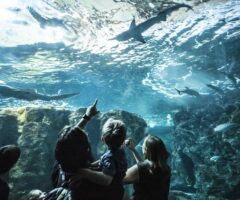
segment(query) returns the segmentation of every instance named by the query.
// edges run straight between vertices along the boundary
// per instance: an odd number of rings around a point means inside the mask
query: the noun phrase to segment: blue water
[[[41,93],[52,95],[75,92],[80,92],[80,95],[60,102],[47,102],[36,101],[31,103],[13,99],[0,99],[0,107],[35,105],[44,105],[65,106],[73,109],[89,105],[95,98],[99,99],[99,110],[104,111],[111,109],[122,109],[139,114],[153,124],[160,124],[164,122],[158,117],[163,115],[164,121],[169,120],[168,113],[173,111],[178,106],[187,103],[191,97],[178,95],[175,88],[182,89],[186,86],[195,89],[202,94],[208,94],[212,92],[205,84],[210,83],[217,85],[223,89],[233,89],[232,84],[219,70],[234,72],[239,83],[240,65],[240,0],[215,1],[198,5],[193,11],[182,10],[170,16],[167,21],[155,25],[143,34],[147,44],[142,44],[132,39],[122,43],[111,39],[123,31],[127,30],[134,15],[135,15],[137,24],[147,19],[139,17],[132,5],[117,3],[110,1],[98,2],[93,0],[80,2],[66,1],[57,2],[52,1],[2,0],[0,4],[0,83],[19,88],[36,90]],[[35,10],[42,18],[35,19],[29,9]]]

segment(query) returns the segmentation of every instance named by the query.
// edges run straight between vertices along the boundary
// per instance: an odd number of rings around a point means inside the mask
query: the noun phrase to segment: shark
[[[129,30],[125,31],[121,33],[112,39],[115,39],[119,41],[124,41],[128,40],[132,38],[143,43],[146,43],[142,35],[143,31],[144,32],[154,25],[160,22],[161,21],[166,21],[167,15],[180,8],[185,7],[189,9],[193,10],[192,7],[186,4],[178,4],[168,8],[164,9],[163,11],[159,12],[157,16],[150,18],[143,22],[137,25],[136,24],[135,17],[131,22]]]
[[[223,94],[225,92],[220,88],[211,84],[206,84],[206,86],[210,88],[220,94]]]
[[[59,26],[64,26],[64,21],[62,19],[54,18],[45,18],[38,13],[35,9],[31,7],[27,7],[28,11],[29,11],[33,18],[37,20],[41,28],[45,28],[47,26],[54,26],[52,27]]]
[[[175,88],[179,95],[182,93],[183,93],[187,94],[191,96],[200,97],[201,95],[195,90],[188,88],[190,87],[185,87],[185,90],[179,90]]]
[[[45,95],[32,90],[23,90],[16,88],[11,87],[6,85],[0,85],[0,95],[3,97],[9,98],[11,97],[17,99],[29,101],[40,100],[46,101],[57,100],[61,100],[72,97],[80,94],[78,93],[71,93],[59,95]]]

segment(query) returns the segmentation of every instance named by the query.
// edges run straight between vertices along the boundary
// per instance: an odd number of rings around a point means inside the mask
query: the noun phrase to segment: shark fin
[[[180,96],[181,92],[181,91],[175,88],[175,89],[178,93]]]
[[[131,30],[135,28],[136,26],[135,18],[134,18],[131,23],[130,26],[129,30]]]
[[[137,27],[135,22],[135,18],[134,18],[131,23],[130,26],[129,30],[131,33],[132,37],[138,41],[143,42],[141,43],[146,43],[143,37],[139,31],[136,27]]]

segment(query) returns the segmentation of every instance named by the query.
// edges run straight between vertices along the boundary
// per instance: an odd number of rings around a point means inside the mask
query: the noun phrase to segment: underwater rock
[[[65,110],[61,109],[47,108],[40,108],[42,109],[36,108],[26,108],[25,111],[25,123],[30,122],[40,122],[48,124],[57,131],[60,131],[62,128],[64,124],[69,124],[69,117],[70,111]]]
[[[175,124],[179,124],[180,122],[184,121],[184,122],[189,119],[189,115],[190,113],[184,110],[182,110],[180,111],[175,114],[173,119]]]
[[[236,106],[232,104],[228,105],[224,108],[224,109],[226,113],[226,114],[230,115],[235,111],[237,110],[237,106]]]
[[[0,147],[6,145],[11,144],[15,144],[17,143],[18,133],[18,124],[17,117],[13,115],[4,114],[0,114]]]
[[[238,182],[230,191],[226,192],[227,193],[223,196],[226,198],[230,200],[233,200],[240,199],[240,182]]]
[[[173,140],[173,149],[171,162],[172,172],[171,189],[177,190],[188,193],[185,189],[185,187],[178,187],[180,186],[188,186],[188,182],[186,179],[190,176],[187,172],[179,149],[189,157],[194,164],[194,168],[195,184],[189,188],[196,189],[190,192],[195,194],[195,199],[222,199],[225,194],[229,197],[232,190],[235,195],[232,199],[238,199],[238,193],[236,187],[239,187],[238,183],[240,182],[240,152],[239,148],[240,134],[238,120],[235,104],[228,99],[224,101],[222,106],[214,105],[202,105],[202,108],[189,106],[188,111],[180,111],[175,114]],[[231,104],[231,106],[225,106]]]
[[[234,123],[236,123],[240,124],[240,111],[236,112],[234,112],[231,117],[231,121]]]
[[[32,189],[38,188],[44,191],[48,191],[51,186],[50,180],[52,167],[54,162],[54,158],[53,154],[55,145],[54,145],[57,138],[57,132],[51,128],[48,124],[44,123],[33,122],[29,122],[24,126],[22,134],[18,140],[18,144],[21,149],[21,155],[19,160],[11,175],[11,179],[13,186],[12,193],[14,198],[18,200],[23,193]]]
[[[25,108],[24,111],[19,113],[25,120],[21,121],[22,130],[17,142],[21,150],[21,154],[20,158],[15,167],[12,171],[10,178],[10,182],[12,185],[11,199],[18,199],[27,192],[33,189],[38,188],[44,191],[48,191],[51,187],[51,180],[50,182],[51,173],[54,161],[54,150],[58,135],[59,131],[67,124],[69,124],[68,117],[70,111],[63,110],[59,109],[47,108]]]

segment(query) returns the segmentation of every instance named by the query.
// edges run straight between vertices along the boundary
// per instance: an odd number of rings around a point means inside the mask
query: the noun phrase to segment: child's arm
[[[140,162],[144,161],[143,160],[135,148],[135,146],[132,139],[127,139],[125,142],[126,146],[129,148],[133,155],[137,163]]]

